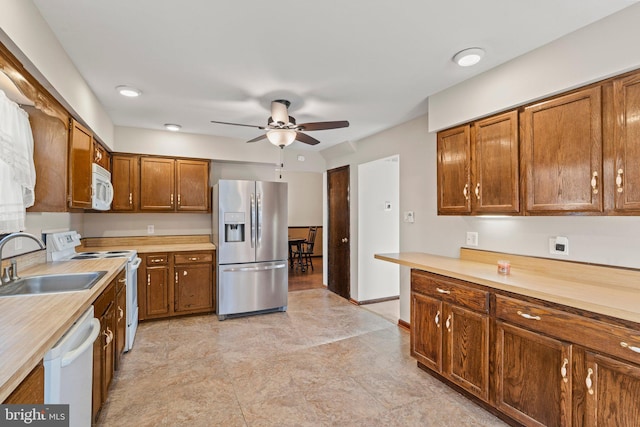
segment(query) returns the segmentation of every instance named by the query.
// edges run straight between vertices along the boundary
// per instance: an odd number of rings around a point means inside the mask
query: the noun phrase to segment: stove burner
[[[107,254],[102,257],[105,258],[121,258],[122,256],[122,254],[112,253],[114,254],[107,253]]]
[[[100,257],[96,255],[98,254],[94,254],[88,253],[89,254],[79,255],[75,256],[70,259],[76,260],[89,259],[96,259]]]

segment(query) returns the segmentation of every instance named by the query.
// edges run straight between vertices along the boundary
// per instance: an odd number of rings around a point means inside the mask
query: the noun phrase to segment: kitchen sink
[[[86,290],[94,286],[106,273],[106,271],[98,271],[94,272],[41,275],[20,278],[8,284],[0,286],[0,296],[19,295],[28,295],[77,291]]]

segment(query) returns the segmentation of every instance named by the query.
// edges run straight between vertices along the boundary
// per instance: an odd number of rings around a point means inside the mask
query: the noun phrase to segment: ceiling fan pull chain
[[[284,145],[281,145],[280,148],[280,169],[279,178],[282,179],[282,172],[284,168]]]

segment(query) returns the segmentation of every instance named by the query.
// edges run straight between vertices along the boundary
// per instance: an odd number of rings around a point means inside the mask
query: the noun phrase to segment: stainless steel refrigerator
[[[217,314],[221,321],[232,315],[243,315],[269,311],[286,311],[288,300],[288,271],[287,267],[288,249],[288,192],[287,183],[276,182],[235,180],[219,180],[213,190],[213,242],[216,246],[217,266],[217,296],[216,300]]]

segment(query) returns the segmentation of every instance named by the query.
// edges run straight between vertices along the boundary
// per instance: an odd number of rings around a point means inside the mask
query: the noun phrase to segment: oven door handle
[[[142,261],[140,257],[136,257],[136,258],[132,263],[130,267],[130,269],[132,272],[138,269]]]

